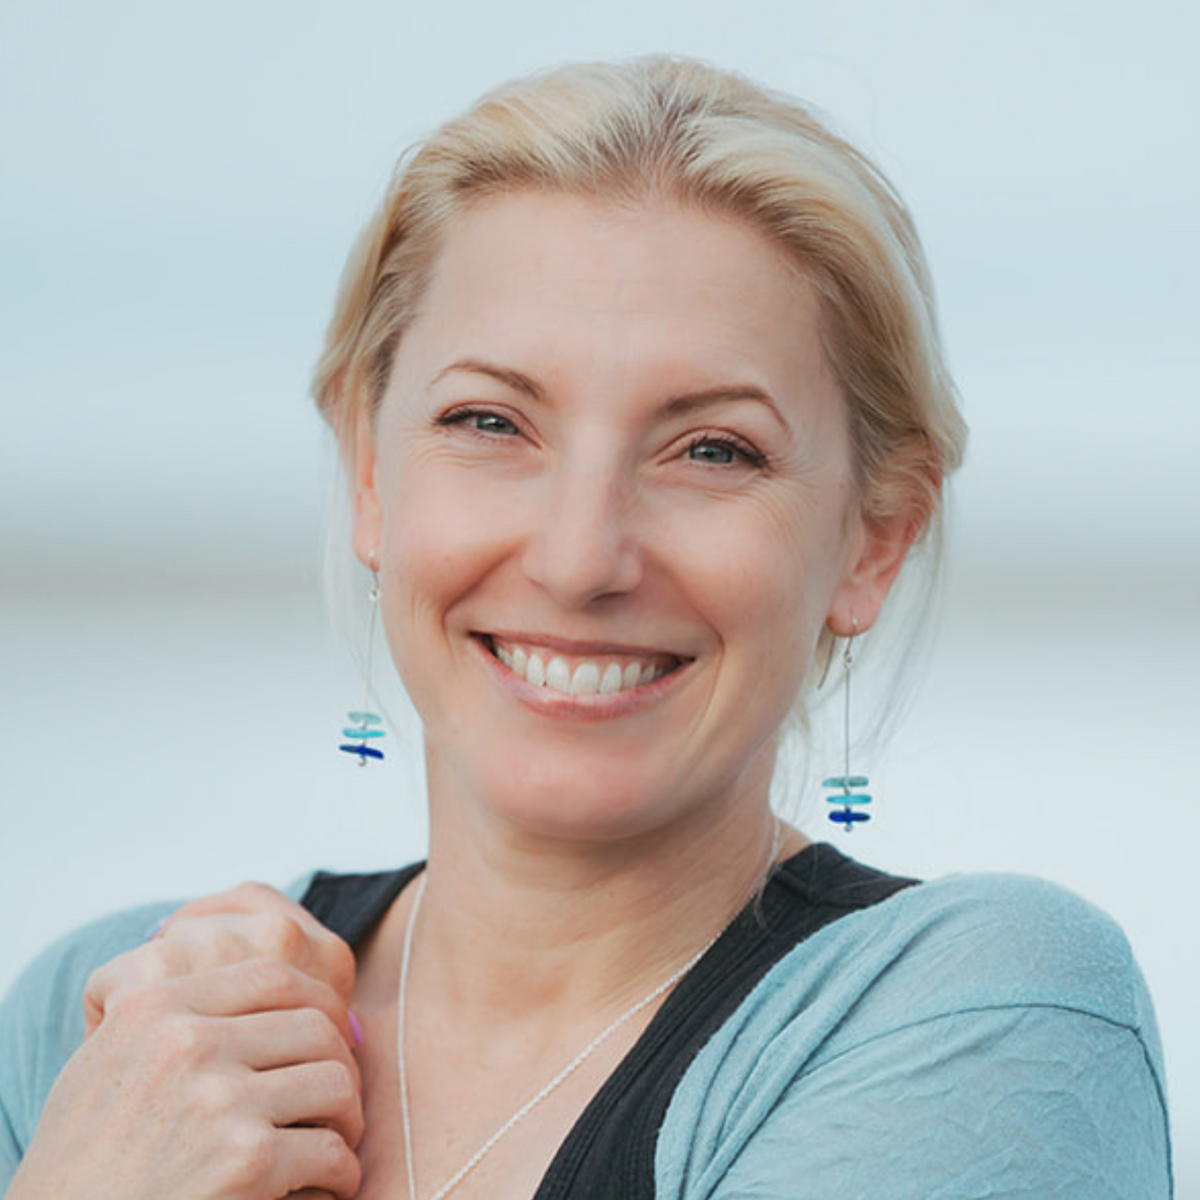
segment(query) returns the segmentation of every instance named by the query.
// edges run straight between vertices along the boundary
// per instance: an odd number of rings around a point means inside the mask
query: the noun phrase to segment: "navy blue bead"
[[[849,809],[842,809],[828,813],[830,821],[849,827],[857,823],[863,823],[870,820],[870,815],[864,812],[860,812]]]
[[[370,758],[380,760],[384,758],[383,752],[364,743],[358,744],[343,744],[338,747],[340,751],[352,754],[359,756],[360,761],[366,758]]]

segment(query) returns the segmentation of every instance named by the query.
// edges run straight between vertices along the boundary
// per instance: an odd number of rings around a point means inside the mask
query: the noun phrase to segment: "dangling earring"
[[[843,651],[844,723],[844,751],[843,774],[826,778],[821,785],[827,789],[840,789],[834,794],[826,797],[828,803],[839,807],[828,813],[830,820],[842,826],[845,831],[852,831],[853,825],[870,821],[870,814],[859,809],[872,803],[872,796],[856,790],[868,786],[869,778],[862,775],[852,775],[850,771],[850,690],[853,655],[853,642],[858,632],[857,621],[852,618],[852,630]]]
[[[379,582],[376,552],[372,551],[370,561],[372,581],[368,594],[370,605],[364,672],[363,700],[360,709],[347,713],[352,726],[344,728],[342,732],[343,737],[354,740],[339,745],[339,751],[358,756],[360,766],[364,766],[368,759],[384,760],[384,753],[372,743],[385,736],[380,716],[369,709],[371,672],[375,629],[379,596]]]

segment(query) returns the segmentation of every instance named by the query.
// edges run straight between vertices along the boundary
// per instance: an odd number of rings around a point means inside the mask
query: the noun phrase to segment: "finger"
[[[185,987],[189,980],[174,981],[186,991],[185,1002],[194,1012],[209,1016],[228,1017],[315,1008],[334,1024],[346,1046],[353,1047],[357,1042],[346,1003],[330,985],[295,968],[271,959],[252,959],[215,969],[200,976],[190,977],[193,987]]]
[[[342,1200],[350,1200],[357,1195],[361,1182],[361,1170],[357,1157],[342,1137],[333,1130],[320,1127],[309,1128],[292,1127],[277,1130],[278,1146],[271,1178],[271,1194],[276,1196],[325,1191]]]
[[[115,996],[141,991],[165,982],[217,972],[245,963],[269,959],[258,951],[260,939],[251,939],[224,931],[220,936],[192,939],[178,934],[128,952],[95,971],[89,979],[84,991],[85,1032],[90,1035],[104,1018]],[[296,974],[310,978],[318,986],[316,991],[296,992],[297,999],[283,1008],[310,1003],[327,1011],[353,1046],[361,1039],[341,994],[320,975],[300,965],[286,963],[281,960],[279,964]],[[267,997],[280,983],[273,981],[265,970]],[[201,1011],[206,1002],[200,998]]]
[[[183,1010],[202,1017],[242,1017],[254,1014],[316,1008],[335,1025],[348,1047],[356,1042],[346,1003],[329,985],[285,964],[266,959],[253,959],[198,974],[115,991],[108,999],[105,1014],[135,1023],[158,1017],[164,1013]]]
[[[316,940],[285,915],[256,913],[177,918],[164,936],[121,956],[97,970],[88,981],[84,999],[88,1033],[101,1021],[109,1000],[116,991],[201,972],[253,958],[271,958],[287,964],[327,983],[348,1001],[353,989],[354,963],[350,948],[331,934]]]
[[[191,902],[173,914],[157,941],[186,941],[209,952],[209,959],[199,965],[211,966],[249,956],[281,960],[319,977],[348,1000],[354,989],[355,964],[353,951],[345,942],[294,901],[262,884],[243,884],[240,888]]]
[[[364,1125],[357,1074],[350,1071],[345,1064],[334,1061],[304,1063],[259,1073],[255,1083],[262,1096],[263,1110],[278,1128],[297,1125],[326,1127],[335,1130],[353,1150],[361,1141]]]
[[[247,882],[226,891],[197,898],[181,906],[170,919],[172,924],[176,918],[205,916],[229,913],[253,914],[274,912],[287,915],[312,934],[336,937],[322,923],[302,906],[275,888],[256,882]]]
[[[229,891],[191,901],[173,914],[164,930],[164,936],[175,934],[182,922],[193,918],[239,915],[258,919],[253,941],[260,955],[311,967],[349,1000],[355,976],[354,956],[348,945],[299,904],[274,889],[262,884],[247,883]]]
[[[356,960],[348,944],[322,925],[302,908],[284,900],[289,909],[206,916],[180,915],[165,935],[168,940],[177,936],[194,944],[208,944],[211,953],[224,953],[224,961],[234,961],[236,957],[268,957],[290,964],[326,982],[348,1001],[352,996],[356,973]]]
[[[226,1035],[231,1053],[241,1062],[255,1071],[268,1071],[307,1062],[334,1061],[341,1063],[353,1074],[357,1085],[359,1078],[359,1067],[339,1028],[321,1010],[301,1008],[287,1011],[252,1014],[234,1019]]]

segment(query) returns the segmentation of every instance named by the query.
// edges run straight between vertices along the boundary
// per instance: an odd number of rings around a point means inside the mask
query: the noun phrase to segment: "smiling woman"
[[[1170,1186],[1157,1033],[1145,988],[1119,929],[1077,899],[1031,879],[963,877],[920,885],[864,867],[775,818],[768,799],[781,731],[834,644],[872,628],[915,541],[935,533],[942,483],[961,458],[963,431],[939,349],[921,252],[906,211],[877,171],[799,105],[700,64],[658,58],[620,66],[567,68],[493,93],[405,162],[350,260],[314,392],[342,444],[354,501],[354,551],[373,574],[392,657],[424,725],[431,837],[428,863],[372,877],[311,876],[291,899],[256,888],[187,905],[138,946],[147,913],[110,919],[47,952],[0,1014],[0,1157],[11,1200],[70,1195],[171,1198],[406,1195],[408,1200],[611,1197],[1168,1196]],[[72,1019],[84,991],[88,1038]]]

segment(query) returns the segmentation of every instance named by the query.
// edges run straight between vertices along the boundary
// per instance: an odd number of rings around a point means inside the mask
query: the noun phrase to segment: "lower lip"
[[[473,642],[487,669],[505,691],[531,710],[548,717],[581,721],[603,721],[630,715],[658,702],[673,691],[690,664],[684,663],[654,681],[614,693],[596,693],[588,695],[572,695],[544,686],[532,685],[508,669],[487,647],[481,638],[473,637]]]

